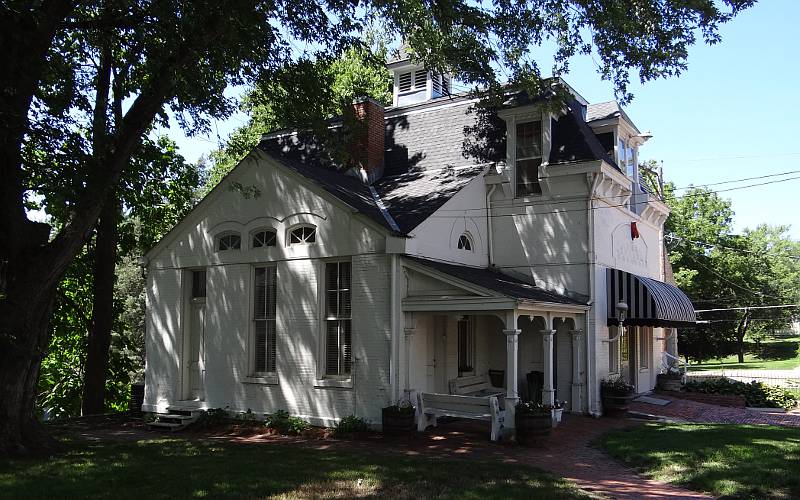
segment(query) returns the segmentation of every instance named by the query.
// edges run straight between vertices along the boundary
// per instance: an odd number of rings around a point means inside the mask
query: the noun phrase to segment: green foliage
[[[635,389],[633,385],[630,384],[620,377],[604,379],[600,383],[601,393],[610,395],[623,396],[633,394]]]
[[[515,409],[517,415],[545,415],[550,416],[552,412],[553,407],[544,404],[531,401],[521,401],[516,404]]]
[[[199,414],[198,419],[192,424],[197,428],[208,429],[222,426],[230,420],[227,407],[225,408],[214,408],[203,411]]]
[[[733,213],[730,200],[725,200],[709,189],[692,188],[679,197],[675,196],[673,186],[667,184],[665,200],[671,209],[671,213],[665,225],[666,243],[676,282],[690,296],[697,309],[730,309],[699,314],[700,319],[708,322],[695,329],[679,329],[679,347],[682,354],[699,361],[737,352],[743,357],[745,350],[745,340],[763,338],[787,325],[794,311],[790,309],[776,309],[754,310],[745,307],[796,303],[800,297],[800,260],[793,257],[800,254],[800,244],[787,236],[787,227],[762,225],[739,234],[733,234]]]
[[[762,407],[790,409],[796,407],[800,401],[794,393],[783,388],[767,385],[761,382],[754,381],[747,383],[726,378],[717,378],[708,380],[699,381],[695,380],[689,381],[683,386],[686,391],[712,394],[739,395],[745,397],[747,406],[752,407]]]
[[[362,418],[354,415],[350,415],[341,419],[336,425],[334,429],[334,436],[339,437],[345,437],[353,433],[365,432],[369,429],[367,422]]]
[[[286,410],[279,410],[271,414],[268,414],[265,422],[265,426],[274,430],[283,435],[297,435],[310,428],[310,424],[306,421],[299,417],[291,416]]]
[[[355,98],[365,96],[371,97],[385,104],[390,103],[390,75],[385,65],[386,49],[382,43],[375,48],[355,47],[346,50],[339,56],[314,59],[303,58],[286,66],[266,80],[258,82],[244,97],[241,109],[250,115],[249,122],[232,133],[224,147],[211,153],[211,164],[203,191],[207,194],[247,154],[259,143],[262,134],[279,129],[292,127],[313,129],[319,136],[327,135],[327,126],[319,119],[341,115],[349,108]]]
[[[390,414],[395,415],[411,415],[415,414],[416,408],[407,400],[403,400],[395,404],[389,405],[383,409]]]

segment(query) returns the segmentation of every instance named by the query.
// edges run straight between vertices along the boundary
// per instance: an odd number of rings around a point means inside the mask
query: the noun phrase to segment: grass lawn
[[[686,424],[649,424],[625,430],[616,431],[603,436],[597,445],[616,458],[636,468],[648,477],[720,496],[735,498],[800,498],[800,429],[766,426]]]
[[[737,354],[711,360],[701,364],[692,364],[689,371],[701,371],[727,369],[734,369],[738,370],[745,369],[770,370],[790,370],[800,366],[800,349],[796,349],[795,356],[785,359],[760,359],[754,354],[750,353],[746,353],[744,359],[745,363],[739,363]],[[765,344],[795,344],[800,342],[800,337],[787,337],[789,338],[770,339],[763,342]]]
[[[26,499],[51,498],[175,499],[182,498],[351,498],[356,497],[501,499],[506,498],[588,498],[585,494],[566,481],[528,467],[508,464],[385,455],[370,452],[317,450],[281,445],[237,444],[178,439],[161,439],[135,442],[69,442],[65,451],[49,459],[0,460],[0,498]]]

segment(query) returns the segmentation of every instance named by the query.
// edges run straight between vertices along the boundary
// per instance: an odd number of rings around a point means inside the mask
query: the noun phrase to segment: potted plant
[[[561,421],[564,408],[566,404],[566,401],[559,401],[557,399],[551,407],[552,423],[552,427],[557,427]]]
[[[605,379],[601,381],[601,393],[603,409],[605,414],[611,416],[623,416],[627,414],[630,403],[634,397],[634,387],[619,377],[612,379]]]
[[[382,409],[382,428],[384,433],[391,434],[400,434],[412,432],[415,426],[415,408],[407,399],[394,404],[390,405]]]
[[[669,366],[665,373],[658,374],[656,378],[656,385],[659,390],[672,391],[680,391],[681,389],[683,376],[680,370],[674,366]]]
[[[550,433],[553,423],[553,415],[551,407],[540,403],[530,402],[519,402],[515,407],[515,418],[517,441],[521,444],[531,444],[539,441],[547,437]]]

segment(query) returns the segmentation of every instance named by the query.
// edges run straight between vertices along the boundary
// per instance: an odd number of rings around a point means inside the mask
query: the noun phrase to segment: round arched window
[[[458,240],[457,246],[458,250],[473,251],[473,247],[471,239],[469,235],[465,233],[460,236]]]

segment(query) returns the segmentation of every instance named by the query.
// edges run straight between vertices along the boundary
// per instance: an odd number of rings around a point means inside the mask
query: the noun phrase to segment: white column
[[[506,429],[515,429],[515,421],[514,416],[515,406],[519,400],[518,389],[518,341],[521,330],[517,329],[505,329],[503,331],[506,336],[507,342],[507,357],[506,380],[507,386],[506,390],[505,407],[506,415],[504,425]]]
[[[551,405],[555,402],[555,391],[553,377],[553,369],[554,365],[553,352],[553,345],[555,330],[542,330],[543,344],[543,370],[544,374],[543,393],[542,404]]]
[[[410,372],[411,368],[410,362],[411,356],[411,343],[416,332],[415,328],[404,328],[404,343],[405,365],[404,390],[404,399],[411,401],[413,405],[414,403],[411,399]]]
[[[583,411],[582,397],[583,389],[583,381],[581,365],[581,344],[583,331],[580,329],[575,330],[571,330],[572,350],[572,373],[571,396],[571,411],[574,413],[579,413]]]

